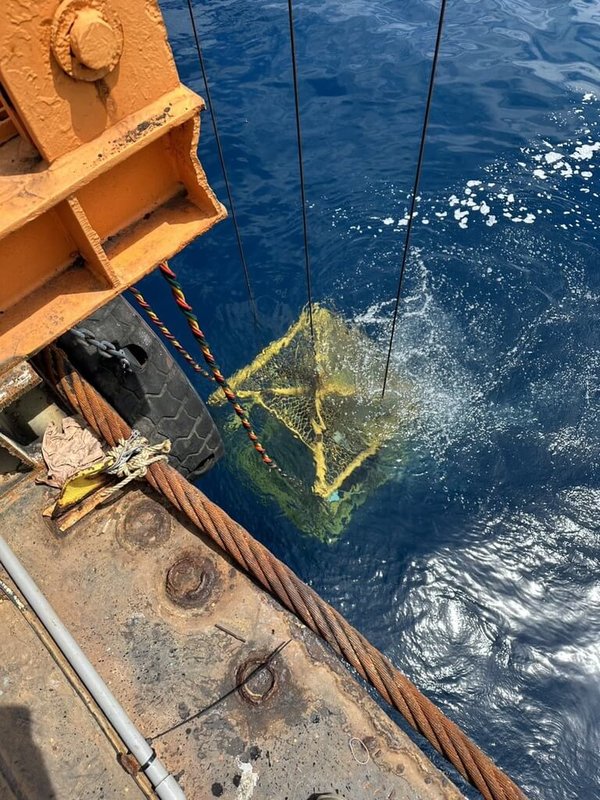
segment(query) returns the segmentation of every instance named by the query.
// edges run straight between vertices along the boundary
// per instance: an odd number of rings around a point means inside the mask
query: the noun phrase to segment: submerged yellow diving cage
[[[225,216],[226,211],[213,194],[196,154],[203,100],[180,83],[156,0],[3,0],[0,19],[0,365],[27,356],[44,346],[177,252]]]

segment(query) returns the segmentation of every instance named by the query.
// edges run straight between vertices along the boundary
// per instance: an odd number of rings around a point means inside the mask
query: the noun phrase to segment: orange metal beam
[[[208,230],[227,214],[210,189],[197,156],[202,99],[180,84],[155,0],[6,0],[0,15],[0,80],[5,99],[0,112],[0,174],[0,362],[32,354]]]

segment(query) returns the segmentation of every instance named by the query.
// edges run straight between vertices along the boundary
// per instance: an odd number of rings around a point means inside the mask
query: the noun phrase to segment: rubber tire
[[[223,456],[224,450],[220,435],[204,403],[182,370],[154,332],[127,301],[119,296],[101,308],[81,323],[79,327],[89,330],[100,340],[107,340],[124,349],[132,365],[131,372],[124,372],[117,359],[101,356],[96,348],[81,341],[69,332],[60,338],[60,344],[82,374],[122,416],[130,426],[135,428],[153,444],[168,438],[171,442],[170,463],[187,478],[196,478],[208,471]]]

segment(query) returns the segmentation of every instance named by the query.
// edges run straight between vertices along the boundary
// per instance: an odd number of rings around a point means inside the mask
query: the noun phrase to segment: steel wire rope
[[[384,398],[388,376],[400,302],[404,277],[410,246],[410,242],[424,155],[425,145],[436,75],[436,71],[440,53],[447,0],[441,0],[438,21],[436,40],[432,60],[429,83],[420,141],[419,149],[411,200],[407,222],[401,266],[399,276],[385,369],[381,397]]]
[[[205,88],[220,164],[223,175],[225,186],[232,217],[232,222],[234,229],[239,253],[255,327],[259,328],[258,312],[251,284],[248,266],[243,246],[242,239],[232,192],[219,131],[215,106],[213,101],[205,63],[194,14],[192,0],[187,0],[187,4],[200,68]]]
[[[462,776],[472,783],[486,800],[527,800],[516,784],[492,762],[462,730],[454,723],[334,608],[327,603],[289,568],[168,464],[157,462],[150,466],[145,476],[148,483],[188,517],[193,524],[231,557],[244,570],[317,634],[379,692],[380,696],[400,712],[411,726],[424,735],[437,751],[450,761]],[[58,348],[50,346],[36,363],[52,386],[89,425],[112,446],[131,435],[131,429],[114,410],[72,367]]]
[[[310,259],[308,237],[308,226],[306,202],[306,193],[300,110],[296,46],[293,10],[293,0],[287,0],[290,42],[291,61],[293,81],[298,162],[302,212],[305,269],[311,337],[314,345],[314,329],[312,307],[313,303],[312,296],[311,264]]]

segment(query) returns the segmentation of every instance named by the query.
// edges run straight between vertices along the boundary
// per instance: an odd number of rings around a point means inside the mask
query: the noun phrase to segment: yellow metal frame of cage
[[[282,337],[274,341],[259,353],[252,363],[235,373],[229,382],[240,399],[257,403],[289,429],[312,452],[315,465],[315,480],[313,486],[314,493],[324,498],[329,497],[340,488],[352,473],[370,458],[375,455],[387,437],[384,425],[380,427],[380,432],[340,473],[333,482],[328,483],[326,479],[327,467],[324,442],[322,435],[327,428],[322,415],[323,400],[329,395],[350,396],[355,393],[355,387],[333,379],[316,385],[314,396],[316,417],[311,423],[317,440],[308,442],[302,432],[290,424],[290,419],[279,413],[265,401],[262,390],[253,390],[241,388],[245,382],[265,366],[284,349],[290,346],[297,335],[309,326],[309,310],[305,309],[297,320]],[[314,303],[312,312],[315,335],[315,361],[319,359],[319,333],[334,317],[331,311]],[[306,390],[301,387],[278,388],[269,387],[269,393],[276,395],[289,397],[306,395]],[[214,392],[208,401],[214,405],[223,403],[224,399],[220,392]],[[351,334],[373,346],[366,336],[356,329],[352,329]]]

